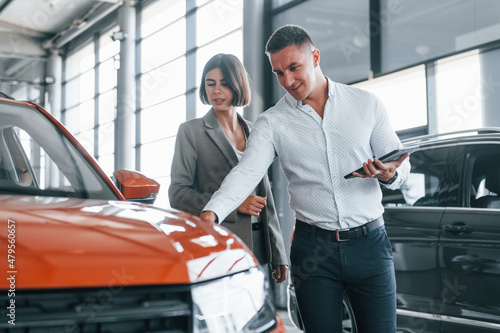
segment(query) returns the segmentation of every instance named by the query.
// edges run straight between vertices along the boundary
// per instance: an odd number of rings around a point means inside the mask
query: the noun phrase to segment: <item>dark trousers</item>
[[[315,230],[308,232],[300,230],[295,230],[291,251],[292,272],[300,314],[304,323],[306,333],[342,332],[342,307],[343,295],[345,290],[351,303],[359,333],[396,333],[396,285],[391,245],[383,226],[368,232],[366,236],[339,243],[333,236],[316,235]]]

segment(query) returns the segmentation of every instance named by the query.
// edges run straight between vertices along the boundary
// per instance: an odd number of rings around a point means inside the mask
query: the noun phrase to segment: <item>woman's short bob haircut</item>
[[[206,63],[202,75],[199,93],[200,98],[203,104],[210,104],[205,87],[205,78],[207,73],[212,70],[218,68],[221,70],[223,78],[230,89],[233,93],[232,105],[240,107],[248,105],[250,103],[251,95],[249,80],[248,75],[244,67],[237,57],[231,54],[222,54],[222,53],[214,56]]]

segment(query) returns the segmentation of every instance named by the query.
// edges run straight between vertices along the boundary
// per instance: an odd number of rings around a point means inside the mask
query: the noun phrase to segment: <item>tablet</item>
[[[385,163],[390,162],[396,160],[400,157],[406,153],[412,153],[420,148],[419,146],[414,146],[410,147],[402,147],[404,148],[394,150],[386,154],[379,158],[378,158],[381,162]],[[363,167],[361,167],[356,170],[344,176],[345,179],[355,178],[352,173],[357,172],[361,174],[365,174]]]

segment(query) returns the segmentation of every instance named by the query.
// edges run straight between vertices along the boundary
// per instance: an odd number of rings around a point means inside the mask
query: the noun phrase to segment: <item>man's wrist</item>
[[[395,174],[392,178],[387,181],[385,181],[379,180],[379,182],[385,185],[390,185],[394,183],[397,179],[398,177],[398,173],[396,169]]]
[[[208,210],[206,211],[202,211],[202,212],[201,216],[204,218],[209,220],[214,223],[219,224],[219,220],[217,214],[215,214],[215,212]]]

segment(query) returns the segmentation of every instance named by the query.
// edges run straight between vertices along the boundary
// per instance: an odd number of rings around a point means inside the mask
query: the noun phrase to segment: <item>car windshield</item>
[[[53,124],[39,111],[33,107],[0,101],[0,194],[29,195],[102,199],[114,200],[118,198],[109,186],[96,171],[93,165],[89,163],[57,127]]]

